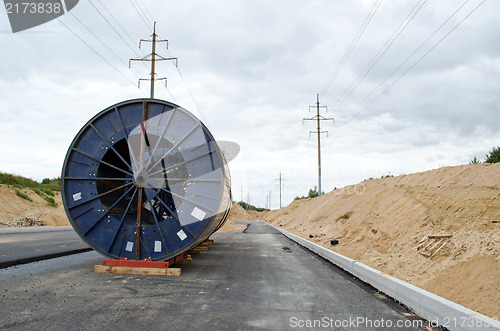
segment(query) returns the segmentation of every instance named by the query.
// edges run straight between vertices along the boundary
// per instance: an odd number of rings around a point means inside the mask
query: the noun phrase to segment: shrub
[[[473,159],[470,159],[472,160],[468,163],[471,164],[475,164],[482,163],[477,158],[475,155]]]
[[[32,202],[32,199],[26,194],[16,189],[15,191],[16,195],[22,198],[31,202]]]
[[[306,199],[318,197],[319,194],[318,193],[316,185],[313,189],[309,189],[308,196],[300,196],[302,197],[297,196],[293,199],[295,200]],[[324,190],[322,193],[323,194],[325,194]]]
[[[54,192],[51,189],[47,188],[43,187],[45,188],[41,188],[41,191],[47,195],[50,196],[54,197],[52,196],[54,196]]]
[[[242,201],[237,202],[243,209],[248,210],[254,210],[260,212],[264,211],[268,211],[269,209],[258,207],[255,206]]]
[[[490,151],[489,155],[486,155],[486,159],[485,162],[488,163],[496,163],[500,162],[500,145],[499,147],[495,147]]]
[[[46,194],[53,195],[53,191],[61,191],[61,177],[50,179],[46,178],[39,183],[29,178],[24,177],[0,172],[0,184],[10,185],[19,189],[28,188],[30,189],[37,188],[42,190],[45,189],[47,190]]]
[[[43,197],[43,192],[40,190],[36,188],[32,188],[32,191],[38,195],[42,197]]]
[[[54,199],[52,197],[46,196],[44,197],[43,197],[46,202],[51,206],[56,207],[58,206]]]

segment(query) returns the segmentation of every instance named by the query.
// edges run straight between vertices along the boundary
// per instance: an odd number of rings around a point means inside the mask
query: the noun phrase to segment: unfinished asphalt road
[[[0,268],[56,257],[90,250],[89,246],[84,243],[74,231],[71,227],[53,228],[55,227],[37,227],[33,228],[4,228],[0,229]]]
[[[94,252],[85,253],[22,265],[0,270],[0,329],[15,330],[38,329],[47,330],[94,329],[179,330],[277,330],[299,329],[316,323],[316,330],[326,326],[330,329],[400,329],[417,330],[420,323],[425,323],[394,302],[319,257],[312,254],[260,221],[252,221],[245,232],[231,232],[215,233],[212,237],[216,242],[207,251],[193,257],[193,264],[182,266],[181,277],[95,274],[92,265],[102,263],[102,257]]]

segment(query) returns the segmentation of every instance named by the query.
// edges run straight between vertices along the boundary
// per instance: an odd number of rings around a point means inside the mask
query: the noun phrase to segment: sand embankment
[[[366,180],[358,184],[335,190],[317,198],[295,201],[285,208],[264,214],[263,219],[273,224],[379,270],[491,317],[500,317],[500,164],[476,164],[441,168],[425,172],[380,179]],[[452,234],[452,238],[431,258],[420,254],[416,247],[427,234]],[[335,238],[340,243],[335,246],[330,245]],[[429,238],[425,244],[438,240]]]

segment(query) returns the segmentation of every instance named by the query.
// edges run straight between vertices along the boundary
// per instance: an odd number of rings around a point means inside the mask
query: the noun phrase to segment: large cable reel
[[[90,246],[100,253],[110,258],[167,260],[197,246],[223,225],[229,213],[231,205],[230,176],[225,158],[213,137],[204,124],[188,111],[172,103],[156,99],[136,99],[119,103],[102,111],[85,124],[72,142],[65,159],[62,172],[62,198],[69,221],[79,236]]]

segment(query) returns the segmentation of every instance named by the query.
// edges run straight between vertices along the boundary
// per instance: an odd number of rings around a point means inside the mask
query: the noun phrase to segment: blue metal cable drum
[[[103,255],[112,259],[125,258],[139,260],[150,258],[157,261],[172,258],[200,244],[223,225],[231,208],[230,174],[224,155],[206,126],[188,111],[172,103],[156,99],[136,99],[119,103],[102,111],[85,124],[69,147],[62,170],[62,198],[66,213],[75,231],[87,244]]]

